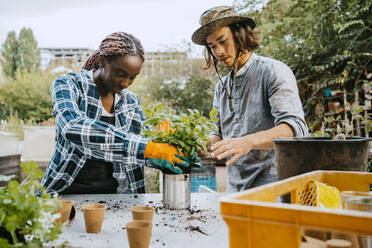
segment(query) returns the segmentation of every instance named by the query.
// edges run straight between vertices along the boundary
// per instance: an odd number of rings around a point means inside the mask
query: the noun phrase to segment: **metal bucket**
[[[185,209],[190,207],[190,174],[167,174],[163,173],[163,207],[171,209]]]

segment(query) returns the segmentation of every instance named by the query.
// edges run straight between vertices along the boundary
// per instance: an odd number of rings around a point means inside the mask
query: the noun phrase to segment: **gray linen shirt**
[[[308,135],[308,129],[305,121],[296,81],[294,74],[288,66],[281,62],[273,59],[260,56],[253,53],[245,64],[237,73],[235,84],[232,91],[234,113],[229,110],[229,103],[228,96],[222,86],[220,81],[216,84],[213,104],[213,108],[218,109],[219,116],[218,128],[218,132],[211,133],[221,137],[222,139],[240,137],[272,128],[282,123],[287,123],[293,130],[296,137],[299,137]],[[231,192],[239,191],[247,189],[253,186],[256,178],[264,169],[274,165],[274,150],[251,150],[248,154],[236,161],[233,165],[228,167],[228,181],[227,190]],[[230,93],[231,81],[231,72],[221,79]]]

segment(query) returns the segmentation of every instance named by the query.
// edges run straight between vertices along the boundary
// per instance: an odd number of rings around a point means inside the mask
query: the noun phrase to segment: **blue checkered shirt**
[[[49,194],[61,192],[71,184],[85,163],[87,159],[102,160],[113,163],[113,176],[118,182],[119,188],[124,185],[129,188],[130,193],[145,193],[143,165],[147,162],[144,157],[144,153],[148,140],[140,136],[144,119],[140,103],[135,95],[127,90],[123,90],[120,94],[120,98],[114,108],[115,118],[115,126],[99,120],[101,116],[103,108],[97,88],[93,80],[93,71],[81,70],[78,74],[70,73],[58,77],[52,85],[53,115],[56,119],[56,146],[54,155],[49,163],[41,183]]]

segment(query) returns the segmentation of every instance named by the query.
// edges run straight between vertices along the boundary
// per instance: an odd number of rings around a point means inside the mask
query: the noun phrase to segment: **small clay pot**
[[[73,207],[73,203],[72,201],[64,200],[59,200],[59,202],[63,205],[59,207],[58,207],[57,211],[55,212],[60,213],[61,216],[57,219],[56,220],[57,223],[63,223],[70,220],[71,212],[72,212],[72,208],[74,208],[76,207]]]
[[[340,105],[340,103],[338,102],[328,102],[328,110],[331,111],[336,111]]]
[[[102,221],[103,223],[104,215],[107,207],[101,204],[90,204],[82,207],[82,209],[84,217],[86,230],[87,233],[97,233],[101,231]]]
[[[146,206],[132,206],[131,208],[132,216],[133,220],[144,220],[151,221],[152,223],[154,212],[154,207]]]
[[[126,228],[128,240],[130,248],[147,248],[149,247],[152,233],[152,222],[150,221],[140,220],[136,220],[131,222],[126,223]]]

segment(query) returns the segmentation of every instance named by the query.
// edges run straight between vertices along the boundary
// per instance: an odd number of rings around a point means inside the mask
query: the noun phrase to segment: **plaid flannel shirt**
[[[119,188],[127,179],[131,193],[145,193],[143,165],[147,162],[144,157],[144,153],[148,140],[140,136],[144,119],[139,101],[133,93],[123,90],[120,94],[120,99],[114,108],[115,118],[115,126],[99,120],[103,109],[98,90],[93,80],[93,71],[81,70],[79,74],[71,73],[58,77],[52,86],[53,110],[53,115],[56,119],[56,145],[55,152],[40,183],[45,187],[47,192],[51,194],[61,192],[70,185],[88,159],[104,160],[113,164],[113,177],[119,182]]]

